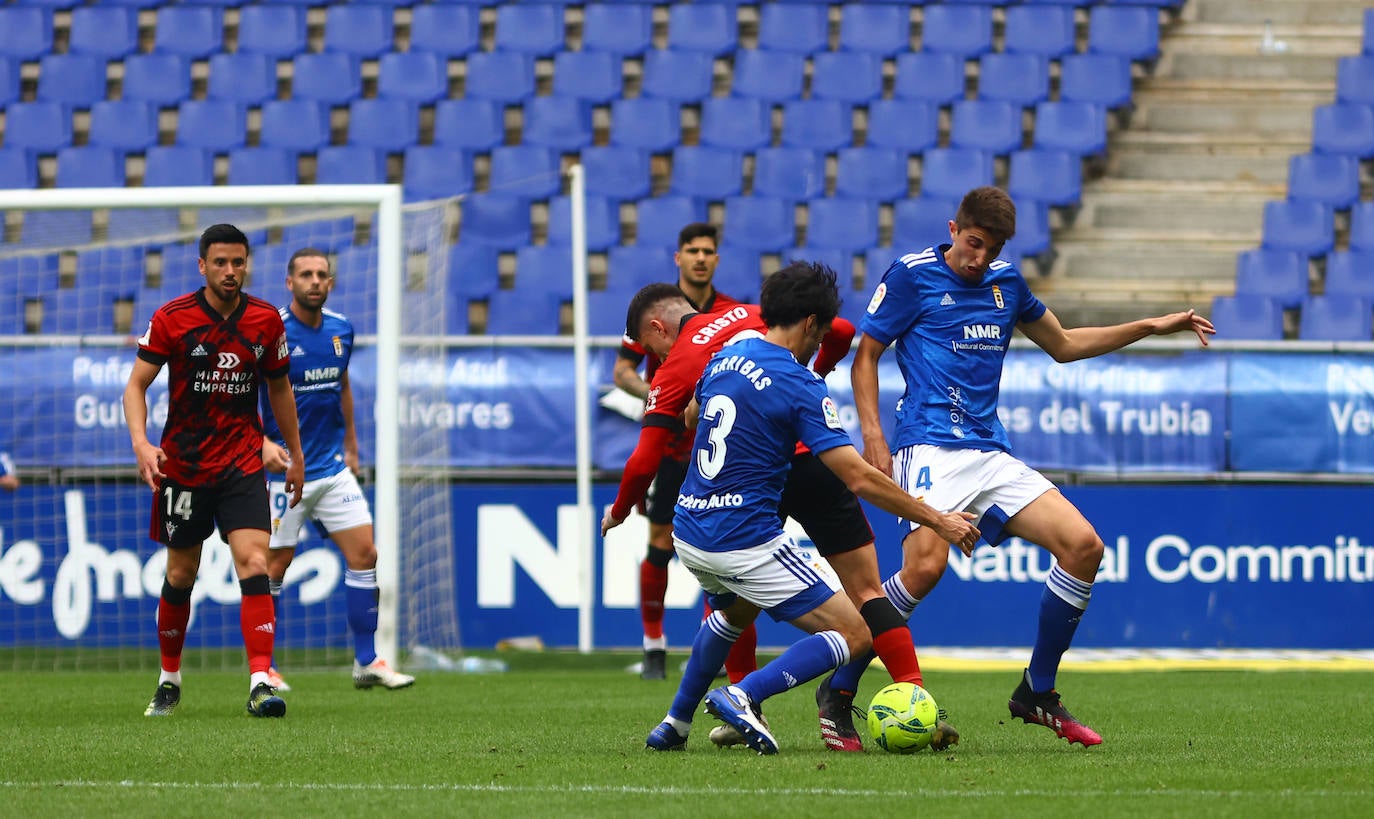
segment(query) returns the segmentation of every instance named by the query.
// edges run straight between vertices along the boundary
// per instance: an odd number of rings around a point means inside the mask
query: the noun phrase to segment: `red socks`
[[[668,581],[668,566],[657,566],[647,560],[641,561],[640,572],[640,610],[644,636],[650,639],[661,639],[663,635],[664,603]]]
[[[874,636],[873,641],[874,651],[882,660],[893,680],[897,682],[909,682],[918,685],[922,685],[922,677],[915,651],[910,629],[904,625],[899,628],[894,627]]]
[[[241,603],[241,627],[248,660],[250,673],[267,672],[271,666],[275,634],[275,621],[273,604],[270,594],[244,594]]]

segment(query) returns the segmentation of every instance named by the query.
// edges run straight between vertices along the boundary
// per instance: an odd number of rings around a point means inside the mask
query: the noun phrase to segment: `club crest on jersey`
[[[822,402],[822,410],[826,425],[832,429],[841,429],[842,427],[837,407],[831,397],[827,395]]]
[[[337,357],[342,357],[343,353],[343,348],[341,338],[337,335],[332,337],[332,341],[334,352]]]
[[[252,347],[254,354],[255,359],[261,359],[265,349],[262,345],[256,345],[255,343]]]
[[[994,303],[998,309],[1004,309],[1005,305],[1002,293],[999,286],[994,285],[991,287]]]
[[[886,294],[886,282],[880,282],[875,290],[867,307],[866,312],[870,314],[875,313],[882,303]]]

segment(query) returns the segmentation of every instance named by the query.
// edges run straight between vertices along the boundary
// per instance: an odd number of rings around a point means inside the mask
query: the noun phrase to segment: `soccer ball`
[[[925,748],[931,743],[938,718],[938,706],[926,689],[908,682],[896,682],[882,689],[874,696],[868,709],[867,722],[870,736],[879,747],[891,753],[910,754]]]

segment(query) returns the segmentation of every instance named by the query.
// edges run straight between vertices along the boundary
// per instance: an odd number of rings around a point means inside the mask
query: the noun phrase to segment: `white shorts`
[[[683,565],[694,574],[705,591],[713,595],[732,594],[743,598],[763,609],[776,621],[789,622],[818,607],[841,589],[839,580],[829,565],[815,550],[799,547],[791,535],[783,534],[760,546],[725,552],[713,552],[696,548],[674,536],[676,552]],[[728,605],[722,601],[715,609]]]
[[[941,511],[967,511],[977,516],[974,522],[986,542],[996,546],[1008,536],[1001,531],[1008,520],[1046,492],[1055,488],[1052,482],[1036,471],[1006,452],[943,448],[931,445],[916,445],[903,448],[895,453],[893,461],[894,480],[912,496]],[[906,521],[913,531],[921,524]]]
[[[307,519],[316,520],[326,533],[337,532],[372,524],[373,520],[367,501],[355,476],[350,470],[344,469],[333,476],[305,482],[301,500],[294,508],[289,507],[289,496],[286,492],[284,481],[270,481],[268,487],[272,515],[270,549],[295,548],[300,539],[300,532]]]

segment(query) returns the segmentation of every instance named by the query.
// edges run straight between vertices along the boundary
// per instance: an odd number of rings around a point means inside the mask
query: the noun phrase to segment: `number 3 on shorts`
[[[192,491],[168,486],[163,489],[167,517],[177,516],[185,520],[191,520],[193,513],[192,502],[193,496]]]

